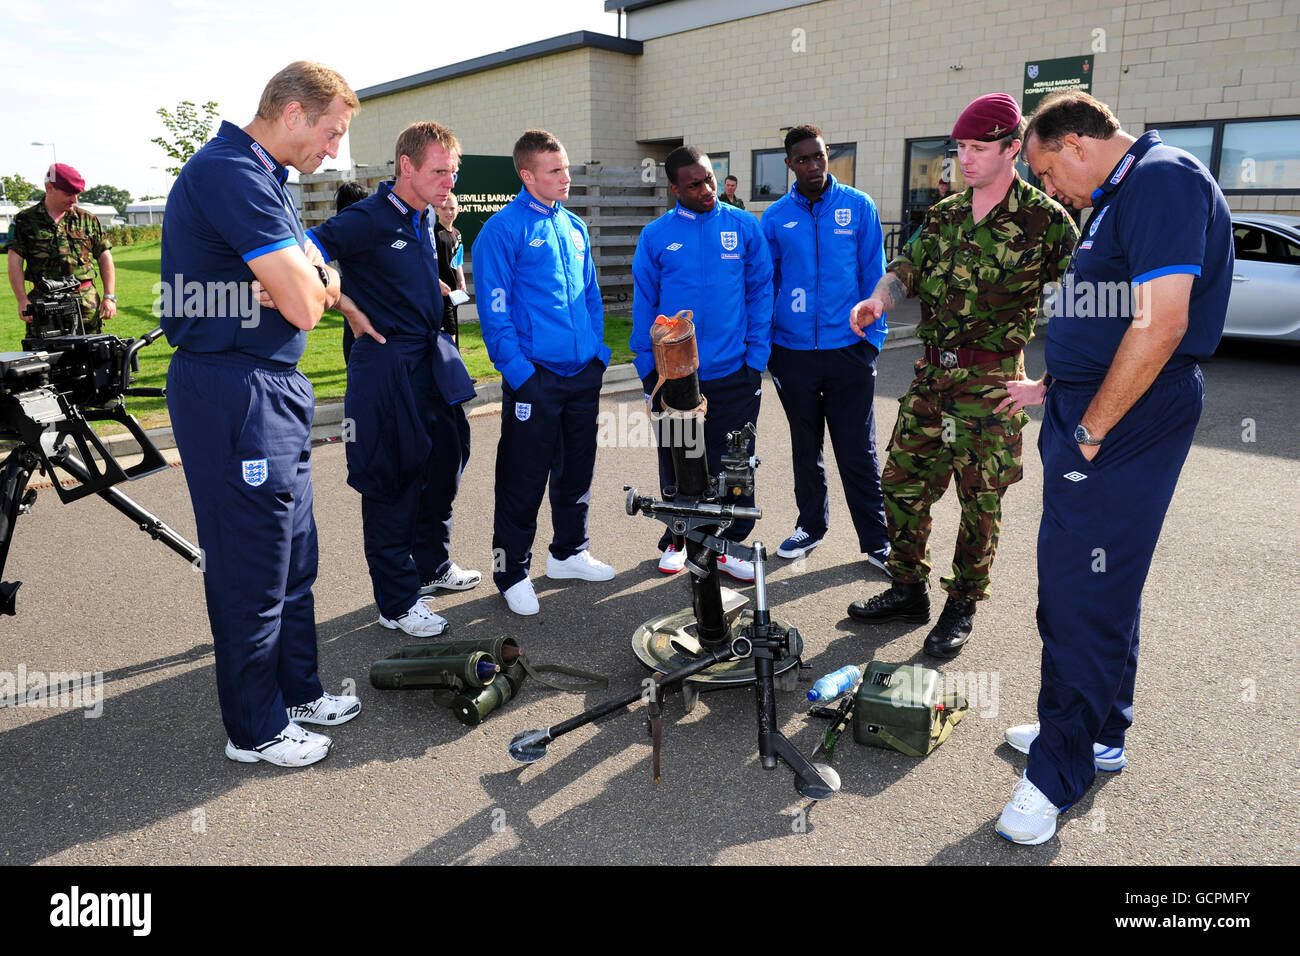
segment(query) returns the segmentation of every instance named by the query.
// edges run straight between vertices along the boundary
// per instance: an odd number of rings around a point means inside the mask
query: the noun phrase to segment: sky
[[[156,111],[183,101],[218,101],[220,117],[242,126],[253,118],[262,88],[274,73],[296,59],[318,60],[339,71],[355,90],[504,49],[582,29],[615,35],[617,16],[605,13],[603,0],[461,0],[402,4],[325,0],[291,4],[265,0],[106,0],[35,3],[30,0],[0,0],[0,174],[18,173],[39,186],[54,156],[81,171],[89,186],[105,184],[125,189],[134,197],[161,194],[171,180],[162,169],[172,161],[150,140],[167,134]],[[350,167],[347,142],[338,158],[321,169]],[[370,17],[357,12],[368,9],[398,12]]]

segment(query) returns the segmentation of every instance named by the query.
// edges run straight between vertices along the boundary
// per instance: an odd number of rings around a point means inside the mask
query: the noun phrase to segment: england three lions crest
[[[720,232],[720,238],[722,247],[726,252],[734,251],[738,245],[738,232]]]
[[[257,487],[263,484],[267,479],[269,470],[267,459],[263,459],[242,461],[242,477],[246,484],[252,487]]]
[[[840,226],[848,226],[852,219],[852,210],[848,208],[835,209],[834,215],[836,224]]]

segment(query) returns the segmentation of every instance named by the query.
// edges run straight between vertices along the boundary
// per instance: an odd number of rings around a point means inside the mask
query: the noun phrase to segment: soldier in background
[[[902,399],[882,484],[892,549],[886,568],[894,580],[889,590],[848,608],[853,618],[874,623],[897,619],[926,623],[930,620],[928,541],[931,508],[955,473],[962,512],[951,576],[940,581],[949,598],[923,649],[930,657],[955,657],[971,633],[976,603],[989,595],[991,567],[1000,529],[1001,499],[1007,488],[1021,478],[1022,429],[1027,415],[994,410],[1008,395],[1004,382],[1023,379],[1023,348],[1032,338],[1042,288],[1065,273],[1078,232],[1064,208],[1018,178],[1014,165],[1020,149],[1024,123],[1016,100],[1005,94],[987,94],[970,103],[952,130],[968,189],[932,205],[921,230],[912,237],[868,298],[853,308],[850,325],[859,333],[907,296],[918,295],[923,309],[917,335],[927,347],[910,388]]]
[[[103,321],[116,316],[115,273],[110,241],[103,233],[101,224],[95,216],[76,208],[77,197],[85,189],[85,182],[80,173],[68,164],[56,163],[49,167],[45,179],[45,200],[18,213],[11,224],[7,240],[9,280],[18,303],[20,318],[29,323],[31,317],[21,315],[31,303],[23,281],[35,284],[38,280],[75,278],[80,281],[83,326],[86,333],[100,333]],[[100,297],[94,283],[96,263],[99,268],[104,294]]]
[[[734,175],[727,175],[724,180],[724,192],[718,197],[719,201],[723,202],[740,209],[745,209],[745,202],[735,194],[738,187],[738,178]]]

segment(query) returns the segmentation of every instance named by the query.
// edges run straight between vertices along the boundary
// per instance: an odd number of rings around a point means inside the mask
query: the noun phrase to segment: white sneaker
[[[225,751],[227,757],[233,761],[250,763],[264,761],[283,767],[298,767],[310,765],[326,757],[332,742],[330,737],[305,730],[291,721],[274,739],[249,750],[239,749],[228,739]]]
[[[777,556],[786,559],[795,559],[803,557],[822,543],[822,538],[813,539],[811,535],[798,525],[795,530],[777,549]]]
[[[561,560],[555,559],[548,551],[547,560],[547,577],[553,579],[578,579],[592,581],[605,581],[613,579],[616,573],[612,567],[594,558],[589,551],[585,550],[566,559]]]
[[[538,615],[540,608],[531,579],[525,578],[502,593],[511,611],[522,616]]]
[[[1005,731],[1004,738],[1011,748],[1028,755],[1030,747],[1040,733],[1040,722],[1015,726]],[[1118,771],[1125,767],[1127,762],[1124,748],[1107,747],[1095,742],[1093,746],[1095,764],[1099,770],[1111,772]]]
[[[428,597],[420,597],[404,615],[396,619],[389,619],[380,614],[379,623],[388,629],[399,629],[414,637],[434,637],[443,633],[448,627],[447,621],[432,610],[433,599]]]
[[[887,546],[883,551],[873,553],[867,552],[864,556],[867,563],[889,574],[886,563],[891,552],[891,548]]]
[[[755,571],[753,563],[737,557],[724,554],[719,554],[716,563],[717,569],[737,580],[745,582],[752,582],[755,578]]]
[[[1055,834],[1059,810],[1025,775],[1016,784],[1011,800],[1004,809],[997,825],[997,833],[1009,840],[1020,845],[1038,845],[1050,839]]]
[[[666,574],[676,574],[684,569],[686,560],[686,553],[684,548],[678,548],[670,543],[663,553],[658,565],[659,571]]]
[[[440,589],[456,591],[468,590],[477,586],[482,580],[481,572],[474,570],[462,570],[455,562],[451,562],[448,568],[442,575],[422,584],[419,590],[421,596],[433,594],[435,590]]]
[[[299,724],[314,724],[332,726],[345,723],[359,714],[361,707],[360,699],[356,696],[325,693],[319,698],[307,703],[286,708],[289,721]]]

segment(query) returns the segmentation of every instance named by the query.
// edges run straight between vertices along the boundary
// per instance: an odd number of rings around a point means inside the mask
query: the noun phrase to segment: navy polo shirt
[[[435,237],[436,220],[430,207],[415,209],[392,192],[393,182],[385,182],[371,195],[345,208],[342,212],[308,232],[308,238],[319,247],[325,260],[338,260],[342,265],[342,290],[364,312],[382,336],[427,336],[442,325],[443,301],[438,279],[438,261]]]
[[[240,128],[223,121],[218,133],[185,164],[170,193],[162,236],[161,287],[158,291],[158,315],[170,345],[196,352],[239,352],[267,360],[295,364],[305,349],[305,332],[288,323],[278,311],[255,306],[250,284],[256,278],[248,263],[263,255],[294,245],[304,246],[305,236],[286,182],[289,171]]]
[[[1067,382],[1100,382],[1108,371],[1121,340],[1131,324],[1135,286],[1172,273],[1195,276],[1190,295],[1187,331],[1163,372],[1181,370],[1214,352],[1224,328],[1234,262],[1230,211],[1218,183],[1193,155],[1162,143],[1156,131],[1143,133],[1093,195],[1094,212],[1076,247],[1071,270],[1064,276],[1059,293],[1048,293],[1052,315],[1047,332],[1045,357],[1048,373]]]

